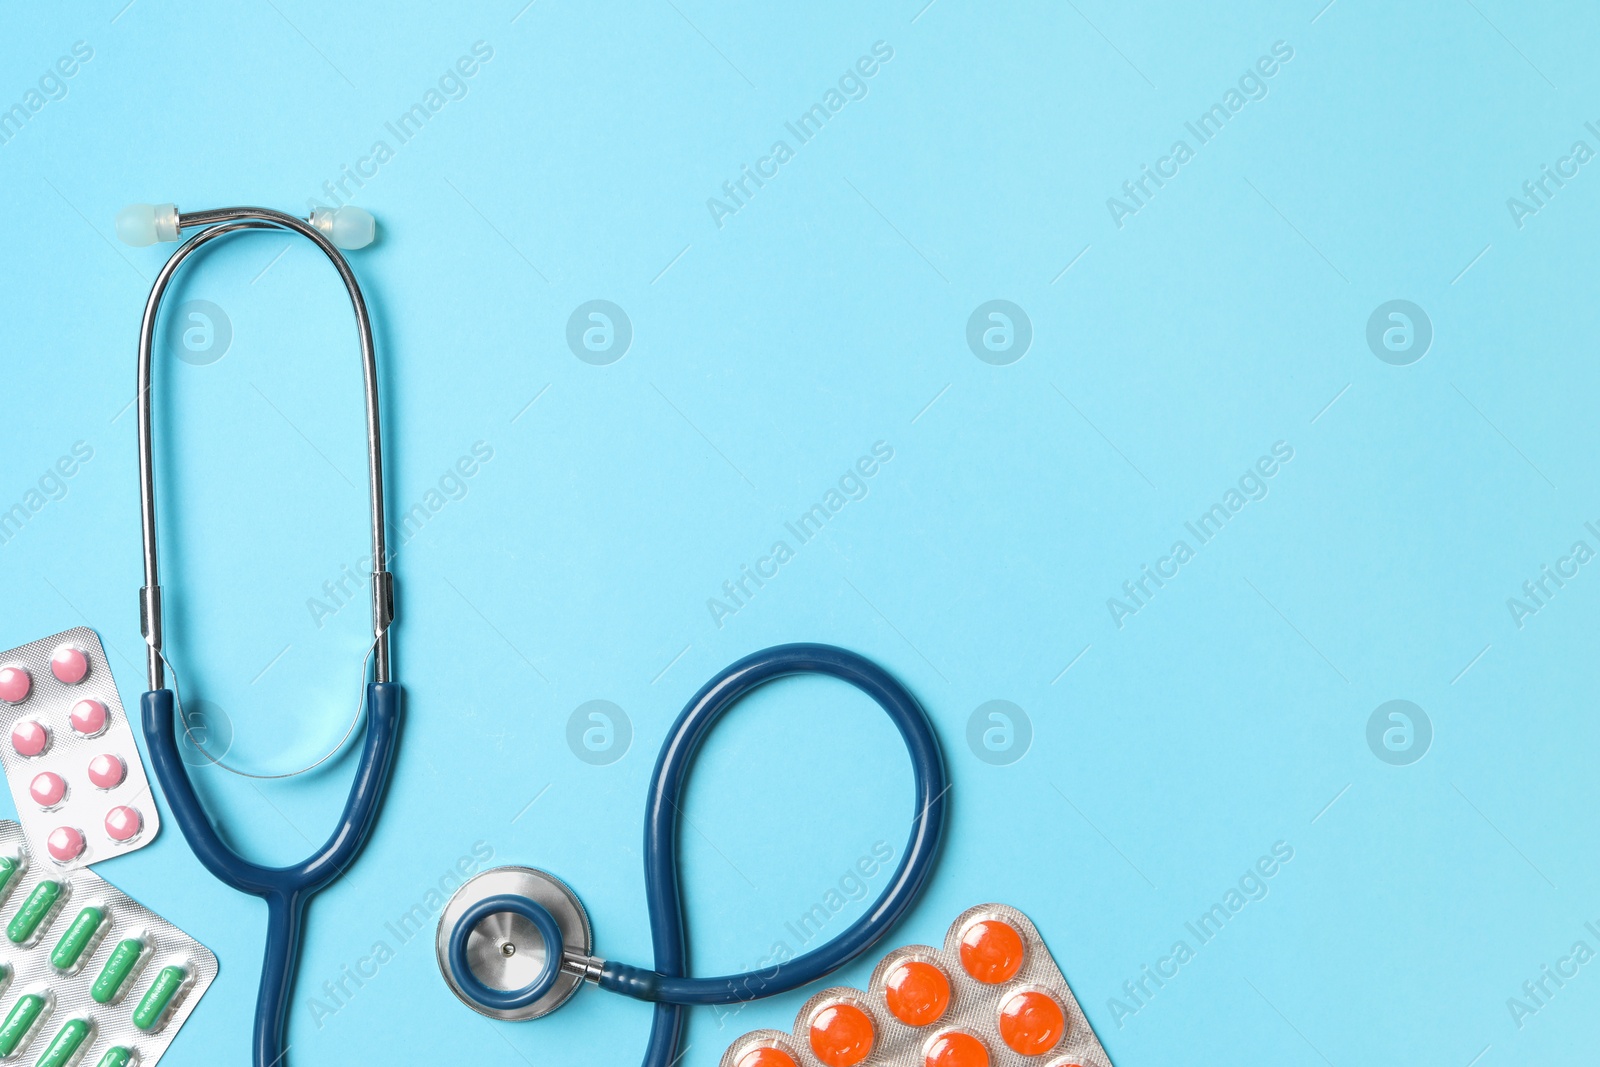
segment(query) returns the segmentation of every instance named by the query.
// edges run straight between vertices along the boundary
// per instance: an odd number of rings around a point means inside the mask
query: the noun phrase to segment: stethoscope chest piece
[[[449,987],[462,1002],[486,1017],[509,1021],[529,1020],[546,1015],[563,1005],[584,982],[584,967],[593,949],[592,931],[586,911],[576,895],[563,881],[544,871],[528,867],[509,866],[483,871],[458,888],[441,914],[436,935],[438,963]]]
[[[793,644],[764,649],[732,664],[695,693],[666,736],[649,786],[644,847],[645,886],[655,958],[649,968],[594,957],[588,918],[579,900],[561,880],[536,868],[504,867],[480,873],[456,891],[440,915],[436,944],[439,966],[448,986],[464,1004],[490,1018],[508,1021],[537,1018],[564,1004],[585,980],[611,992],[654,1004],[654,1017],[644,1067],[672,1067],[678,1062],[687,1005],[727,1005],[776,996],[825,977],[869,950],[911,906],[930,874],[944,826],[948,779],[934,726],[910,692],[881,667],[856,653],[821,644]],[[683,789],[695,754],[711,727],[746,694],[774,680],[798,674],[822,674],[850,684],[874,700],[896,725],[911,757],[917,801],[907,843],[886,885],[867,913],[802,954],[756,970],[713,977],[689,975],[677,846]]]

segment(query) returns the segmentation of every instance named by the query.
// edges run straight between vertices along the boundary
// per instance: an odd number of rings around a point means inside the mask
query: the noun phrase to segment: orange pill
[[[925,1026],[933,1023],[943,1016],[949,1004],[951,992],[948,978],[939,967],[923,961],[907,960],[894,967],[888,976],[885,987],[885,999],[890,1012],[899,1020],[911,1026]]]
[[[874,1044],[874,1028],[870,1017],[860,1008],[852,1004],[840,1002],[825,1006],[813,1016],[809,1034],[811,1047],[817,1058],[828,1067],[853,1067],[867,1058]]]
[[[1002,1006],[999,1018],[999,1031],[1006,1045],[1020,1054],[1031,1056],[1043,1054],[1053,1048],[1061,1040],[1066,1028],[1065,1014],[1056,1000],[1044,992],[1026,991],[1012,997]]]
[[[990,1059],[987,1049],[981,1041],[973,1035],[958,1031],[952,1031],[939,1035],[929,1046],[925,1058],[925,1067],[989,1067]]]
[[[1000,920],[984,920],[972,924],[963,932],[960,947],[960,959],[965,970],[974,978],[987,984],[1003,983],[1014,977],[1020,969],[1023,961],[1024,947],[1021,937],[1012,926]]]
[[[769,1046],[754,1048],[745,1053],[737,1062],[737,1067],[797,1067],[795,1060],[786,1052],[779,1048]]]

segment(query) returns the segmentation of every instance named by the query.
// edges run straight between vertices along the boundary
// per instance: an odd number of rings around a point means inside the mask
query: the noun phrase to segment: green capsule
[[[187,972],[182,966],[168,965],[160,971],[133,1013],[133,1022],[141,1031],[152,1032],[158,1029],[165,1020],[169,1008],[187,980]]]
[[[108,1050],[98,1063],[97,1067],[127,1067],[132,1061],[132,1051],[119,1045]]]
[[[46,1001],[44,996],[30,993],[20,998],[0,1027],[0,1057],[8,1057],[20,1048],[45,1009]]]
[[[91,988],[91,995],[94,1001],[102,1005],[111,1003],[117,998],[139,961],[144,949],[144,942],[139,939],[127,939],[120,942],[111,953]]]
[[[74,1060],[79,1049],[91,1033],[92,1025],[89,1021],[82,1019],[72,1019],[62,1026],[55,1037],[36,1063],[36,1067],[64,1067]]]
[[[60,971],[71,971],[77,964],[100,930],[105,918],[104,910],[91,906],[83,909],[61,937],[51,954],[50,960],[53,966]]]
[[[7,898],[23,868],[21,860],[13,856],[0,856],[0,904]]]
[[[7,927],[7,936],[11,942],[20,944],[30,941],[40,927],[52,914],[62,899],[62,883],[51,880],[44,880],[37,885],[24,902]]]

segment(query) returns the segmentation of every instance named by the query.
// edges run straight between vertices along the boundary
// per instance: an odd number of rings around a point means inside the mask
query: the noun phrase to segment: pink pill
[[[31,676],[24,667],[9,666],[0,669],[0,700],[9,703],[20,703],[28,697],[31,691]]]
[[[71,727],[81,735],[88,737],[98,736],[107,726],[108,712],[104,704],[97,700],[87,699],[75,704],[70,715]]]
[[[108,753],[104,753],[94,757],[89,763],[88,774],[92,783],[100,789],[109,790],[121,784],[125,777],[126,771],[125,764],[118,756]]]
[[[45,809],[50,809],[59,805],[65,797],[67,789],[65,780],[58,774],[51,772],[45,772],[36,776],[31,783],[30,792],[35,802]]]
[[[88,673],[89,663],[86,653],[74,647],[64,646],[56,651],[51,662],[51,669],[56,678],[65,684],[73,685],[82,681]]]
[[[109,811],[105,820],[105,828],[108,835],[114,840],[121,842],[129,841],[138,835],[142,829],[142,816],[136,809],[126,806],[116,806]]]
[[[47,840],[47,847],[52,857],[59,863],[67,863],[79,857],[84,850],[85,844],[84,836],[78,829],[68,826],[61,826],[52,831]]]
[[[18,722],[12,731],[11,740],[15,751],[21,755],[28,757],[38,756],[48,748],[50,741],[49,729],[36,720],[29,719]]]

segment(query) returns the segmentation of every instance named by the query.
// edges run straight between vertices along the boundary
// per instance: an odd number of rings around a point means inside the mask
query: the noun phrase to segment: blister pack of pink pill
[[[811,997],[798,1014],[792,1034],[760,1029],[734,1041],[722,1058],[720,1067],[1111,1067],[1111,1062],[1033,923],[1015,907],[987,903],[967,910],[950,926],[942,949],[915,945],[889,952],[874,971],[867,991],[833,987]]]
[[[160,821],[131,725],[124,712],[102,644],[93,630],[79,627],[0,654],[0,755],[30,851],[62,869],[73,869],[135,850],[152,841]]]

